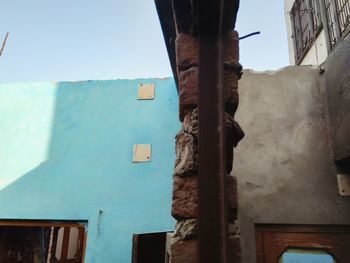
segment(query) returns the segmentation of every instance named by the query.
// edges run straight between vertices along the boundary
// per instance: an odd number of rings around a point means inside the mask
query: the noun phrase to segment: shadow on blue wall
[[[87,262],[130,262],[131,244],[131,233],[165,231],[173,229],[173,221],[170,215],[171,195],[171,178],[173,162],[175,158],[174,147],[174,137],[180,126],[177,114],[177,94],[173,79],[164,79],[140,80],[70,82],[58,83],[56,89],[55,108],[52,124],[52,131],[47,160],[0,191],[1,218],[21,219],[76,220],[89,220]],[[132,146],[137,143],[152,143],[152,159],[150,163],[132,163]],[[142,101],[136,100],[137,84],[146,81],[156,82],[156,100]],[[102,216],[97,212],[102,210]]]

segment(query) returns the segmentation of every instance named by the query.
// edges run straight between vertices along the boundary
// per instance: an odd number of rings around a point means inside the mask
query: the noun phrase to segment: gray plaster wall
[[[233,174],[238,177],[239,224],[241,229],[243,262],[248,263],[256,262],[255,249],[255,224],[350,224],[350,200],[346,198],[341,198],[338,192],[336,174],[329,136],[327,121],[327,113],[324,82],[324,77],[319,74],[319,70],[306,66],[289,67],[276,71],[261,72],[245,71],[243,77],[239,83],[240,103],[236,118],[246,133],[245,137],[239,144],[235,151]]]
[[[329,124],[335,160],[339,160],[350,157],[350,33],[333,52],[328,56],[326,63],[321,67],[325,69],[325,80],[327,99],[329,114]]]

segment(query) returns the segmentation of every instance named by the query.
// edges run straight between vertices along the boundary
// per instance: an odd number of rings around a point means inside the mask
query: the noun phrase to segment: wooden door
[[[283,253],[289,249],[297,249],[307,251],[323,251],[332,256],[336,263],[350,263],[350,226],[304,226],[258,225],[256,228],[257,256],[257,263],[278,263]]]

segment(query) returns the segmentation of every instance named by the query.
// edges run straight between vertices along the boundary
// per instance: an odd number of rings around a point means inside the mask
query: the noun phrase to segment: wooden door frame
[[[343,250],[337,245],[337,240],[341,241],[344,235],[350,235],[350,225],[280,225],[258,224],[255,226],[256,240],[256,254],[258,263],[274,263],[277,256],[277,259],[288,248],[311,248],[324,250],[330,254],[340,263],[341,263],[340,259],[343,255]],[[276,244],[276,234],[280,240],[280,244]],[[288,244],[283,244],[283,238],[288,239]],[[268,248],[264,244],[271,244]],[[334,242],[334,247],[329,243]]]

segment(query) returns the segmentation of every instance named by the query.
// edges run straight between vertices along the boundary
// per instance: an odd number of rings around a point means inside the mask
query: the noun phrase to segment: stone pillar
[[[182,127],[176,137],[176,158],[173,177],[173,192],[172,215],[177,221],[169,252],[171,263],[198,263],[198,250],[197,229],[198,207],[197,179],[198,163],[198,66],[199,59],[198,56],[199,49],[198,38],[190,34],[182,33],[178,33],[176,40],[176,56],[177,68],[179,79],[179,118],[182,123]],[[229,248],[228,250],[230,262],[240,262],[241,253],[240,242],[240,236],[238,228],[236,224],[237,214],[237,181],[234,176],[229,175],[232,169],[233,155],[233,147],[243,138],[244,134],[238,123],[233,119],[238,106],[238,79],[240,78],[242,68],[239,63],[239,45],[238,33],[234,30],[223,35],[225,68],[224,72],[225,106],[226,150],[227,193],[229,209],[228,213],[229,225]]]

